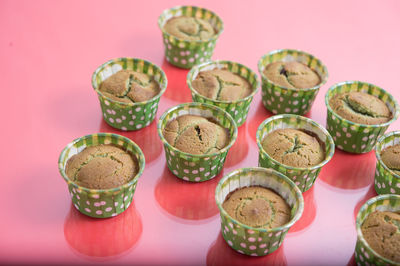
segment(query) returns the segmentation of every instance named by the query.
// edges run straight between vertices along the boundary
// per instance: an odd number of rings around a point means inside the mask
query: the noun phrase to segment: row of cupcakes
[[[257,91],[258,85],[257,76],[248,68],[239,64],[225,61],[205,62],[211,57],[216,39],[222,31],[222,21],[213,13],[207,10],[194,7],[180,7],[165,11],[158,21],[163,31],[167,60],[178,66],[188,68],[200,62],[206,63],[194,66],[188,75],[188,83],[194,101],[209,103],[225,109],[229,114],[218,108],[202,104],[181,105],[170,109],[161,117],[158,127],[160,137],[164,143],[168,167],[177,176],[185,180],[197,182],[208,180],[216,175],[222,169],[227,152],[237,137],[237,126],[244,123],[253,96]],[[290,179],[272,170],[256,169],[240,169],[221,180],[216,192],[216,199],[221,211],[222,233],[228,244],[236,250],[249,255],[265,255],[278,248],[290,226],[300,217],[303,207],[303,202],[300,190],[305,191],[312,186],[321,168],[332,157],[334,149],[333,140],[323,127],[309,119],[298,116],[283,115],[273,117],[261,125],[257,133],[257,143],[260,148],[259,166],[272,167],[290,177]],[[97,217],[107,217],[116,215],[129,207],[139,177],[144,167],[144,157],[137,145],[122,136],[110,134],[99,134],[85,137],[74,142],[69,149],[65,149],[60,157],[60,171],[69,184],[75,207],[87,215]],[[99,95],[104,118],[111,126],[124,130],[138,130],[150,124],[156,115],[159,99],[166,88],[167,80],[162,70],[153,64],[139,59],[124,58],[109,61],[93,74],[93,85]],[[378,136],[382,135],[390,123],[396,119],[398,114],[396,101],[388,94],[374,85],[363,83],[351,82],[337,85],[336,94],[327,94],[328,120],[327,128],[332,134],[338,148],[358,153],[372,150]],[[326,67],[316,58],[303,52],[292,50],[279,50],[264,56],[259,63],[259,69],[262,77],[263,99],[264,106],[275,114],[280,113],[293,113],[304,114],[309,111],[320,87],[326,82],[327,74]],[[65,169],[69,159],[85,150],[85,145],[92,146],[114,144],[132,155],[136,164],[135,177],[115,189],[89,189],[78,185],[67,176]],[[244,186],[261,186],[270,188],[281,196],[291,208],[290,220],[286,225],[268,229],[255,228],[239,222],[226,212],[222,205],[229,194]],[[211,118],[228,130],[228,142],[216,152],[194,156],[176,149],[164,136],[165,127],[180,116],[193,114]],[[324,160],[311,167],[290,167],[277,161],[266,152],[260,140],[273,131],[284,128],[300,129],[315,135],[324,145]],[[391,113],[389,121],[371,126],[348,121],[330,109],[330,102],[337,94],[360,90],[384,100]],[[193,82],[201,72],[214,69],[227,69],[245,79],[251,84],[252,90],[248,95],[238,100],[226,101],[205,97],[193,86]],[[315,86],[303,88],[290,88],[278,84],[265,75],[266,67],[277,62],[294,62],[298,62],[315,72],[319,79]],[[204,40],[182,40],[173,36],[164,28],[165,24],[173,18],[182,16],[197,17],[208,20],[214,28],[221,27],[219,32]],[[109,77],[124,69],[135,71],[125,73],[129,86],[129,91],[123,88],[117,96],[128,100],[115,99],[115,95],[107,94],[99,88]],[[133,97],[140,97],[144,95],[151,95],[143,101],[128,102]],[[138,91],[130,97],[126,97],[136,83]],[[108,157],[108,153],[99,153],[99,158]],[[84,166],[88,161],[84,161],[78,167]],[[159,85],[154,88],[154,80]],[[341,144],[342,136],[346,137]],[[103,151],[110,147],[102,147]]]

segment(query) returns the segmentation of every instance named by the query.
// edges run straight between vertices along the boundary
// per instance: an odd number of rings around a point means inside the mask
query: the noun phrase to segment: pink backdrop
[[[217,44],[213,58],[237,61],[257,71],[257,60],[268,51],[281,48],[301,49],[315,55],[325,63],[330,74],[327,84],[323,86],[308,116],[325,126],[326,116],[324,95],[329,87],[337,82],[348,80],[362,80],[379,85],[400,99],[399,82],[400,2],[396,1],[224,1],[4,1],[0,3],[0,79],[2,87],[0,110],[2,124],[0,216],[0,262],[48,262],[134,264],[202,264],[217,265],[225,263],[250,264],[351,264],[356,239],[355,216],[362,203],[375,194],[372,185],[376,160],[373,152],[362,155],[351,155],[337,150],[333,159],[322,172],[313,189],[304,194],[306,207],[303,217],[297,226],[290,231],[282,247],[276,252],[264,258],[250,258],[234,252],[225,243],[220,235],[219,215],[214,202],[214,189],[222,175],[240,167],[257,165],[258,150],[255,141],[255,131],[259,124],[271,114],[263,109],[259,92],[252,103],[248,120],[239,130],[239,138],[227,160],[223,173],[213,180],[203,184],[190,184],[178,181],[166,168],[163,149],[156,133],[156,122],[139,132],[122,133],[111,128],[103,122],[97,97],[91,86],[91,74],[99,65],[112,58],[127,56],[149,60],[162,67],[168,76],[169,86],[161,101],[156,121],[167,108],[182,102],[192,101],[185,82],[187,71],[173,67],[164,60],[161,33],[157,25],[157,18],[164,9],[181,4],[199,5],[215,11],[224,21],[225,29]],[[145,152],[147,162],[145,171],[138,185],[133,204],[123,215],[102,221],[86,218],[72,207],[66,184],[58,173],[57,162],[60,151],[70,141],[81,136],[99,131],[123,134],[137,142]],[[400,122],[395,122],[388,130],[400,130]],[[185,215],[189,211],[194,212],[191,217]]]

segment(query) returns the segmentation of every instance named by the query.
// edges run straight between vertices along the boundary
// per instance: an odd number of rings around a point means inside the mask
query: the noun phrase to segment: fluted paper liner
[[[295,183],[299,187],[302,192],[304,192],[311,188],[319,174],[322,168],[333,156],[335,148],[333,140],[329,133],[318,123],[308,118],[302,116],[289,114],[283,114],[270,117],[261,123],[257,131],[257,144],[259,148],[259,166],[266,168],[272,168],[285,175]],[[324,145],[325,159],[320,163],[315,166],[304,168],[288,166],[281,163],[274,159],[266,153],[261,144],[264,137],[273,131],[279,129],[284,129],[289,128],[304,130],[314,133],[322,143]]]
[[[386,265],[400,265],[400,263],[389,260],[380,255],[371,248],[364,238],[362,234],[361,227],[363,223],[367,216],[376,210],[381,211],[400,212],[400,195],[395,195],[390,194],[386,195],[380,195],[370,199],[362,206],[358,213],[356,221],[357,241],[355,251],[355,258],[357,265],[366,265],[364,266],[373,265],[381,266]]]
[[[97,92],[101,107],[104,120],[111,126],[124,131],[131,130],[138,130],[149,125],[155,118],[160,98],[167,88],[167,79],[165,74],[162,69],[152,63],[145,60],[125,57],[113,59],[105,63],[95,70],[92,77],[92,85],[95,91]],[[147,101],[133,103],[125,103],[116,101],[104,95],[99,90],[100,84],[109,77],[123,69],[127,69],[132,70],[149,75],[154,77],[155,81],[160,85],[160,92],[154,97]]]
[[[139,178],[143,172],[145,164],[145,159],[143,154],[139,147],[132,141],[125,137],[116,134],[106,133],[99,133],[82,137],[75,140],[66,146],[60,154],[58,165],[60,173],[68,185],[68,189],[72,199],[73,205],[82,213],[89,216],[97,218],[106,218],[118,215],[127,209],[131,203],[136,187]],[[132,180],[125,184],[116,188],[108,189],[90,189],[78,185],[66,175],[65,169],[67,162],[73,155],[77,154],[87,147],[101,144],[113,144],[132,154],[137,160],[139,168],[138,172]]]
[[[262,80],[262,101],[265,108],[275,114],[282,114],[286,113],[303,115],[309,112],[321,86],[325,84],[328,78],[328,72],[326,66],[318,59],[312,55],[302,51],[289,49],[282,49],[273,51],[263,56],[258,63],[258,67]],[[306,65],[318,73],[321,79],[321,83],[311,88],[303,89],[298,89],[286,88],[278,85],[269,80],[263,73],[266,66],[277,61],[284,61],[282,62],[296,61]]]
[[[243,168],[235,170],[224,177],[217,186],[215,196],[217,204],[220,210],[221,220],[221,229],[222,235],[229,246],[240,253],[253,256],[263,256],[273,252],[282,244],[286,234],[292,225],[300,219],[304,208],[304,201],[300,190],[292,181],[282,174],[272,169],[258,168]],[[251,186],[261,186],[273,190],[287,202],[291,209],[291,218],[288,223],[279,227],[269,229],[261,228],[255,228],[241,223],[233,218],[223,209],[222,205],[229,193],[241,188]]]
[[[384,163],[381,158],[381,152],[388,147],[400,144],[400,131],[395,131],[386,134],[378,139],[375,150],[376,158],[377,158],[375,174],[375,191],[379,194],[395,194],[400,195],[400,176],[388,168]]]
[[[223,167],[228,151],[235,141],[237,137],[237,128],[236,124],[231,116],[223,110],[217,107],[211,105],[200,103],[186,103],[171,108],[164,113],[161,117],[158,124],[158,131],[160,138],[164,145],[167,165],[171,172],[176,176],[184,180],[194,182],[200,182],[208,180],[214,177],[220,172]],[[163,130],[168,123],[179,116],[186,115],[190,115],[196,115],[214,119],[221,126],[229,130],[230,141],[227,146],[220,150],[220,152],[201,155],[195,155],[183,152],[170,145],[163,136]]]
[[[246,120],[251,103],[254,95],[257,93],[259,85],[258,78],[255,72],[245,66],[241,64],[230,61],[211,61],[198,65],[194,66],[189,72],[187,76],[187,84],[191,91],[193,101],[198,102],[210,104],[219,107],[229,113],[236,122],[238,126],[242,125]],[[252,88],[252,93],[245,98],[234,101],[224,101],[211,99],[204,96],[200,94],[194,89],[192,85],[192,81],[195,80],[199,72],[204,71],[212,70],[213,69],[226,69],[244,78],[251,84]]]
[[[348,81],[335,84],[327,91],[325,98],[325,103],[327,107],[327,129],[332,136],[334,140],[336,147],[347,152],[358,153],[365,153],[371,151],[374,147],[378,138],[384,134],[390,124],[396,120],[399,114],[399,107],[395,99],[386,91],[375,85],[364,82],[356,81]],[[343,118],[335,113],[330,106],[329,102],[331,98],[340,93],[350,92],[351,91],[365,92],[377,97],[386,103],[386,104],[392,113],[393,118],[389,121],[385,123],[374,125],[368,125],[356,123]]]
[[[190,68],[195,65],[209,60],[213,53],[217,40],[223,29],[223,23],[219,16],[209,10],[203,8],[192,6],[177,6],[163,11],[158,20],[159,27],[162,32],[165,49],[165,56],[167,61],[173,65],[182,68]],[[171,35],[164,30],[164,26],[167,21],[173,17],[178,17],[181,16],[188,16],[203,19],[209,22],[213,27],[216,32],[216,34],[207,40],[185,40]]]

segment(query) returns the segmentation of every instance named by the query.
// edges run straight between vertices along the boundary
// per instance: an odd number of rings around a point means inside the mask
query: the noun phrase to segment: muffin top
[[[107,96],[113,100],[120,102],[129,103],[141,102],[149,100],[155,96],[160,92],[160,87],[158,83],[150,76],[143,73],[138,72],[131,70],[124,69],[119,71],[112,75],[102,82],[99,88],[103,95]]]
[[[391,112],[387,106],[382,100],[377,97],[364,92],[351,91],[351,92],[339,93],[330,99],[329,104],[333,111],[337,114],[343,118],[351,121],[357,123],[371,125],[384,123],[389,121],[392,117]]]
[[[108,189],[118,187],[130,181],[138,173],[138,165],[135,159],[127,152],[118,147],[108,144],[102,144],[100,145],[87,147],[79,153],[71,157],[67,162],[66,169],[66,173],[69,179],[73,181],[80,186],[91,189]]]
[[[230,139],[228,130],[204,117],[193,115],[182,115],[169,122],[165,127],[163,131],[163,135],[169,144],[184,152],[197,155],[215,153],[227,146]]]
[[[287,88],[294,89],[305,89],[314,87],[321,83],[321,79],[319,75],[313,70],[306,65],[302,63],[296,61],[292,61],[288,62],[277,61],[270,64],[265,67],[263,73],[269,80],[277,85]]]
[[[195,80],[192,81],[192,85],[195,90],[200,94],[206,97],[214,100],[231,101],[235,101],[246,97],[252,93],[252,86],[246,79],[242,77],[237,74],[233,73],[226,69],[215,69],[207,71],[203,71],[198,74]]]
[[[277,129],[265,136],[261,143],[263,148],[267,154],[277,161],[285,165],[302,168],[311,167],[320,163],[325,159],[325,151],[317,138],[301,130],[286,128],[284,129]]]
[[[252,186],[250,187],[246,187],[240,188],[228,194],[222,206],[225,211],[234,219],[246,225],[257,228],[265,228],[267,229],[282,226],[290,221],[291,214],[291,210],[289,206],[281,196],[269,189],[258,186]]]
[[[396,262],[400,262],[400,213],[384,211],[374,211],[365,219],[361,227],[363,237],[367,242],[372,249],[382,256],[386,258]]]
[[[381,153],[381,159],[386,166],[394,172],[399,175],[400,175],[400,144],[398,144],[385,148]]]
[[[178,38],[190,41],[207,40],[215,35],[215,31],[211,24],[207,21],[203,19],[185,16],[180,16],[178,17],[174,17],[168,20],[164,26],[164,30],[168,33]]]

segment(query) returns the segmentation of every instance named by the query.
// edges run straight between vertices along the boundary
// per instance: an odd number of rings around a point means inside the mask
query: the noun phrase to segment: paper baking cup
[[[270,117],[261,123],[257,131],[256,140],[257,138],[257,144],[259,148],[259,166],[266,168],[272,168],[280,172],[288,177],[299,187],[302,192],[304,192],[311,188],[319,174],[320,171],[325,164],[329,162],[333,155],[335,150],[333,139],[326,130],[326,129],[316,122],[308,118],[302,116],[289,114],[283,114]],[[304,130],[314,133],[324,145],[325,155],[325,159],[317,165],[311,167],[303,168],[288,166],[281,163],[274,159],[266,153],[261,144],[265,136],[278,129],[284,129],[289,128]]]
[[[97,93],[99,98],[104,120],[112,127],[122,130],[138,130],[149,125],[154,119],[157,111],[160,98],[167,88],[167,79],[165,74],[161,68],[145,60],[133,58],[116,58],[105,63],[96,69],[92,76],[92,86]],[[155,81],[160,85],[160,93],[148,101],[133,103],[125,103],[116,101],[104,95],[99,90],[100,84],[109,77],[122,69],[127,69],[132,70],[149,75],[154,77]]]
[[[165,56],[167,61],[173,65],[182,68],[190,68],[195,65],[209,60],[213,53],[216,42],[223,29],[223,23],[219,16],[209,10],[203,8],[192,6],[177,6],[163,11],[158,20],[158,25],[162,32],[165,49]],[[181,39],[167,33],[164,29],[166,22],[173,17],[178,17],[181,16],[186,16],[198,18],[208,21],[216,31],[216,34],[207,40],[202,40],[192,41]]]
[[[198,102],[210,104],[219,107],[229,113],[235,121],[238,126],[242,125],[246,120],[248,113],[253,97],[257,92],[259,85],[258,79],[256,73],[247,67],[238,63],[233,62],[229,61],[211,61],[198,65],[194,66],[189,72],[187,76],[187,83],[191,91],[193,101]],[[192,81],[195,80],[199,72],[204,71],[212,70],[213,69],[226,69],[234,73],[239,75],[247,80],[251,85],[253,90],[251,94],[245,98],[230,102],[226,101],[214,100],[206,97],[200,94],[194,89],[192,85]]]
[[[386,166],[382,160],[380,155],[383,150],[391,146],[395,145],[400,144],[400,131],[396,131],[394,132],[390,132],[379,138],[376,145],[375,152],[377,160],[375,174],[375,191],[379,194],[395,194],[400,195],[400,176],[391,170]]]
[[[328,72],[326,66],[318,59],[312,55],[302,51],[287,49],[282,49],[273,51],[263,56],[258,63],[258,67],[262,80],[262,101],[265,108],[275,114],[281,114],[286,113],[303,115],[309,112],[321,86],[325,84],[328,78]],[[277,61],[281,61],[285,62],[296,61],[305,64],[316,72],[317,72],[321,79],[321,83],[311,88],[303,89],[296,89],[286,88],[275,84],[266,77],[263,73],[266,66]]]
[[[400,195],[390,195],[380,195],[370,199],[362,206],[357,216],[356,223],[357,237],[357,241],[355,251],[355,258],[357,265],[400,265],[400,263],[392,261],[383,257],[376,252],[372,249],[364,238],[362,234],[361,227],[363,223],[367,216],[376,210],[381,211],[400,212]]]
[[[304,207],[304,201],[300,190],[294,183],[285,176],[274,169],[256,168],[244,168],[238,169],[230,173],[221,179],[216,189],[215,198],[220,211],[221,219],[221,229],[222,235],[229,246],[240,253],[253,256],[264,256],[278,249],[284,239],[287,232],[294,223],[298,221],[302,214]],[[260,186],[271,189],[280,195],[287,203],[291,209],[291,218],[289,222],[282,226],[270,229],[260,228],[255,228],[241,223],[233,218],[223,209],[222,205],[229,193],[241,188],[250,186]]]
[[[58,164],[60,173],[68,185],[69,192],[70,192],[73,204],[80,212],[86,215],[97,218],[106,218],[118,215],[127,209],[131,203],[136,187],[138,180],[144,169],[145,163],[145,159],[143,154],[139,147],[132,141],[125,137],[119,135],[108,133],[99,133],[82,137],[75,140],[66,146],[63,150],[60,155]],[[137,160],[139,167],[138,173],[131,181],[119,187],[110,189],[90,189],[78,185],[66,175],[65,168],[69,159],[74,155],[78,154],[87,147],[101,144],[113,144],[132,154]]]
[[[184,180],[194,182],[200,182],[212,179],[214,177],[220,172],[224,164],[228,151],[235,141],[237,137],[237,127],[232,117],[222,109],[211,105],[200,103],[186,103],[171,108],[162,115],[158,123],[158,133],[164,145],[167,165],[171,172],[176,176]],[[202,116],[208,118],[212,118],[218,122],[223,127],[229,130],[230,141],[229,141],[228,145],[216,153],[205,154],[201,155],[195,155],[183,152],[170,145],[163,136],[163,130],[168,123],[177,117],[184,115],[193,115]]]
[[[399,114],[399,107],[395,99],[386,91],[375,85],[364,82],[356,81],[345,81],[347,82],[337,83],[331,87],[326,94],[325,99],[325,103],[327,107],[327,129],[334,139],[336,147],[347,152],[358,153],[365,153],[371,151],[374,147],[378,138],[384,134],[390,124],[396,120]],[[335,113],[331,108],[329,102],[331,98],[340,93],[350,92],[351,91],[364,92],[375,96],[384,101],[392,113],[393,117],[391,120],[385,123],[374,125],[368,125],[356,123],[343,118]]]

